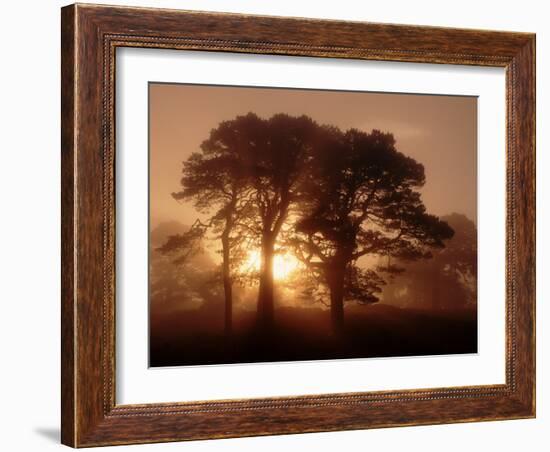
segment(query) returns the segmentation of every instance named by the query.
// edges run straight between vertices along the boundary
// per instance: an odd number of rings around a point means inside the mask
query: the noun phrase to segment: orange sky
[[[477,122],[477,98],[469,97],[356,92],[192,85],[151,83],[149,87],[150,151],[150,204],[151,228],[160,222],[174,220],[190,225],[197,216],[191,204],[180,204],[171,197],[171,193],[178,190],[182,163],[192,152],[198,150],[201,142],[208,137],[210,130],[223,120],[231,119],[238,115],[253,112],[265,118],[280,112],[296,115],[308,115],[319,123],[336,125],[344,130],[353,127],[368,131],[374,128],[394,133],[397,149],[422,163],[426,172],[426,183],[422,191],[424,201],[429,213],[443,215],[455,212],[462,213],[476,222]]]

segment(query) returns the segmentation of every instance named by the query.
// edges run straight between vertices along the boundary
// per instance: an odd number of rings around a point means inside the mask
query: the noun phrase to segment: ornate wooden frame
[[[75,4],[62,8],[62,409],[62,442],[74,447],[337,430],[535,417],[535,38],[533,34],[255,16]],[[116,47],[142,47],[308,56],[505,67],[506,71],[507,136],[506,151],[507,170],[506,383],[499,385],[255,399],[117,406],[115,399],[114,210],[114,103],[115,51]]]

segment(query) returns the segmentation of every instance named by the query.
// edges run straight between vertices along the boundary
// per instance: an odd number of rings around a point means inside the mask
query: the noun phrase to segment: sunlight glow
[[[283,280],[289,278],[294,272],[300,268],[300,262],[294,255],[286,253],[279,253],[275,255],[273,263],[273,276],[275,280]],[[261,266],[261,254],[259,250],[256,250],[249,253],[248,257],[243,266],[243,270],[250,270],[259,271]]]

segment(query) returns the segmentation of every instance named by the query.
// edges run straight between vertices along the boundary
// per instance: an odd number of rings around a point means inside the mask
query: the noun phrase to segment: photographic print
[[[281,88],[149,83],[149,363],[151,367],[313,360],[464,354],[477,353],[477,97]]]

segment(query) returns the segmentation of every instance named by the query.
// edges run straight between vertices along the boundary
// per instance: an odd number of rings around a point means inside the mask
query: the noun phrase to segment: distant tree
[[[242,244],[246,236],[239,224],[244,224],[243,219],[249,215],[250,206],[249,167],[245,150],[249,147],[249,131],[254,130],[261,121],[257,116],[251,114],[221,123],[211,131],[209,138],[202,143],[200,152],[193,153],[183,164],[183,175],[181,181],[182,190],[171,195],[177,200],[182,201],[192,200],[197,211],[210,216],[207,221],[197,220],[187,233],[170,237],[159,250],[166,254],[175,254],[180,261],[199,251],[203,238],[208,231],[213,231],[221,241],[222,273],[225,301],[225,332],[230,335],[232,329],[233,287],[235,269],[239,267],[242,257]]]
[[[383,297],[390,302],[401,302],[399,294],[405,294],[410,305],[432,309],[448,309],[464,307],[475,303],[477,276],[477,229],[473,221],[461,214],[455,213],[442,217],[453,229],[455,233],[452,239],[445,241],[445,248],[434,250],[432,259],[422,262],[411,264],[404,262],[395,263],[405,269],[384,291]]]
[[[195,308],[198,302],[223,308],[223,295],[218,284],[212,284],[218,272],[215,264],[207,253],[200,251],[186,255],[163,254],[158,249],[168,242],[168,237],[185,233],[190,228],[176,222],[165,222],[158,225],[152,230],[150,238],[152,248],[150,258],[150,293],[151,301],[155,306],[154,312],[168,312]],[[218,305],[221,300],[222,306]]]
[[[393,271],[392,267],[364,270],[357,265],[359,258],[368,255],[385,255],[407,260],[431,257],[429,248],[444,247],[443,241],[452,237],[453,231],[447,223],[428,213],[417,190],[425,183],[424,167],[413,159],[397,151],[393,135],[374,130],[370,134],[353,129],[343,133],[333,128],[324,128],[308,172],[308,183],[304,185],[300,217],[296,224],[297,235],[293,240],[297,255],[306,263],[311,271],[329,290],[332,323],[335,333],[341,332],[344,324],[344,300],[352,300],[362,303],[376,302],[384,280],[380,275],[380,271]]]

